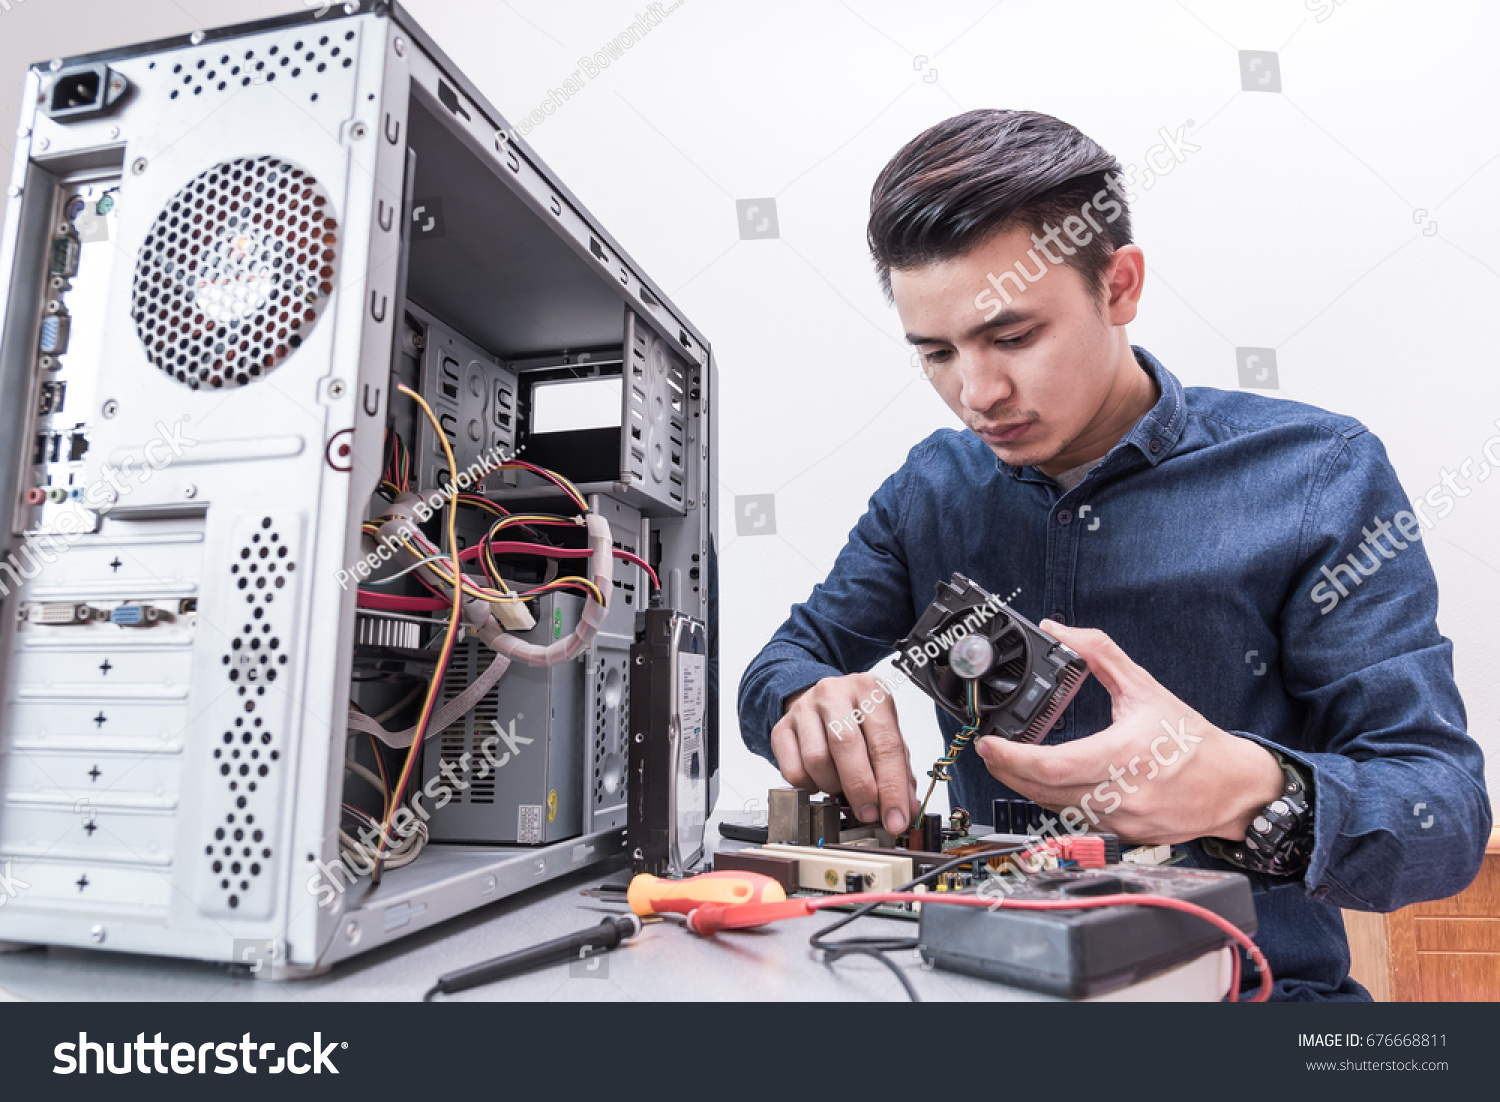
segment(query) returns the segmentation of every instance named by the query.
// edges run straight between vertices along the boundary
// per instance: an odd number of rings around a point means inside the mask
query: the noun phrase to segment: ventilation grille
[[[439,737],[439,768],[446,763],[467,787],[454,786],[451,802],[458,804],[493,804],[495,800],[496,774],[488,769],[485,777],[477,777],[477,771],[486,758],[482,747],[486,738],[493,734],[492,722],[498,718],[498,688],[490,691],[462,718]],[[494,652],[471,640],[455,650],[440,690],[440,704],[446,704],[462,693],[494,660]]]
[[[228,684],[226,694],[220,699],[225,722],[212,755],[222,787],[217,802],[227,807],[215,826],[206,854],[220,901],[231,910],[242,910],[249,894],[263,882],[275,853],[266,835],[274,825],[274,801],[267,798],[266,788],[279,783],[282,734],[274,717],[281,713],[288,662],[287,643],[280,634],[293,616],[295,552],[287,545],[292,534],[267,515],[243,530],[228,571],[232,579],[225,632],[234,631],[222,660]],[[260,895],[268,900],[271,891],[268,882]]]
[[[628,654],[601,650],[593,687],[592,746],[592,811],[597,812],[624,805],[627,770],[627,749],[624,731],[628,705],[629,681]]]
[[[352,67],[355,32],[351,30],[341,35],[321,35],[255,49],[235,50],[228,52],[205,52],[202,56],[173,64],[171,100],[231,91],[250,86],[312,78],[327,71]],[[315,102],[318,97],[315,91],[311,97]]]
[[[261,157],[224,163],[201,174],[175,196],[159,214],[140,250],[134,274],[132,315],[148,358],[154,365],[190,387],[244,385],[279,366],[301,345],[332,294],[339,230],[328,198],[313,176],[277,158]]]

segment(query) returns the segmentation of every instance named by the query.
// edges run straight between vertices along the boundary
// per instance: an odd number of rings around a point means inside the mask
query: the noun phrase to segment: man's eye
[[[946,362],[951,353],[947,350],[940,350],[931,352],[923,353],[923,359],[930,364],[937,364]]]
[[[1025,343],[1035,332],[1035,330],[1030,330],[1018,336],[1008,338],[998,339],[994,342],[999,346],[1008,347],[1017,347]]]

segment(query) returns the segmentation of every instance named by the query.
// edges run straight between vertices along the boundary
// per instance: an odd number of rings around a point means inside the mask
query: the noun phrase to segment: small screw
[[[358,923],[351,920],[345,925],[343,933],[346,940],[352,943],[356,943],[359,939],[360,931]]]
[[[404,56],[405,50],[405,41],[400,37],[394,38],[393,49],[397,56]]]
[[[345,384],[340,380],[335,380],[331,382],[328,392],[331,398],[337,399],[342,397],[346,391]]]
[[[60,59],[54,59],[49,62],[49,69],[54,72],[60,70],[63,66],[63,61]]]
[[[8,187],[7,192],[8,197],[13,198],[19,197],[22,193],[21,187],[17,185],[12,185]]]
[[[17,137],[24,139],[29,138],[31,134],[31,128],[23,126],[17,130]]]
[[[102,413],[105,418],[113,418],[118,411],[118,403],[113,398],[105,401],[102,408]]]
[[[100,945],[104,944],[105,930],[103,926],[95,926],[89,933],[89,940],[96,945]]]
[[[112,126],[108,132],[109,139],[117,139],[120,135],[120,128],[117,126]]]
[[[351,128],[350,133],[352,140],[362,140],[366,135],[368,131],[366,125],[362,122],[357,122]]]
[[[132,172],[136,175],[143,174],[146,170],[148,161],[144,158],[137,158],[132,165]]]
[[[350,2],[344,4],[343,10],[347,14],[352,15],[359,11],[361,5],[355,0],[350,0]]]
[[[204,40],[204,33],[201,31],[195,31],[190,36],[190,43],[194,45],[201,44]]]
[[[189,484],[184,487],[183,493],[185,498],[192,499],[196,497],[197,491],[196,486],[192,484]]]

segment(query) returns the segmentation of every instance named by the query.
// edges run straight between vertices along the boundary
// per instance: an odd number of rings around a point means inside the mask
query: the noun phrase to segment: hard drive
[[[703,858],[706,821],[711,810],[709,775],[715,728],[708,714],[709,649],[706,623],[672,609],[654,608],[637,613],[635,642],[631,649],[630,722],[627,846],[635,872],[683,876]]]

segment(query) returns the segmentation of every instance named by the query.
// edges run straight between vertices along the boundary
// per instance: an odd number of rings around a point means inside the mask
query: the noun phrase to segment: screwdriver
[[[701,874],[679,880],[666,880],[644,873],[634,876],[625,895],[634,915],[645,916],[667,912],[690,914],[701,905],[710,904],[717,908],[782,902],[786,898],[782,886],[770,876],[735,869]]]
[[[609,951],[640,932],[642,923],[636,914],[606,918],[597,926],[511,953],[441,976],[423,998],[428,1002],[438,993],[449,994],[485,984],[553,963],[580,959],[593,951]]]

